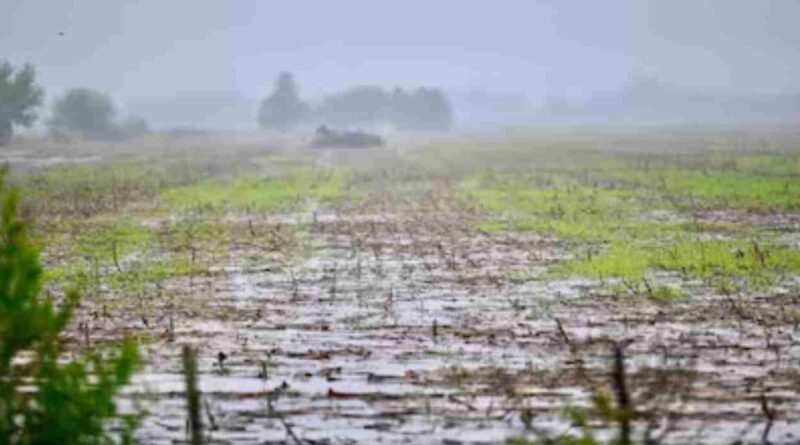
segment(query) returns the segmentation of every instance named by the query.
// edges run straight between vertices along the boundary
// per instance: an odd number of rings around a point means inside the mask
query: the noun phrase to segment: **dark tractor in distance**
[[[326,126],[321,126],[316,131],[315,138],[311,144],[311,148],[361,148],[380,147],[385,144],[384,140],[379,136],[360,132],[339,132],[330,129]]]

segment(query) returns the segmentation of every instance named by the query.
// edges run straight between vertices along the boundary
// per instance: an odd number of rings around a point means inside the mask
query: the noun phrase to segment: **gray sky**
[[[649,74],[676,86],[701,90],[755,92],[800,92],[800,0],[607,0],[488,1],[468,0],[406,1],[349,0],[237,1],[187,0],[4,0],[0,23],[0,57],[35,64],[49,97],[70,86],[89,86],[114,95],[119,100],[200,93],[238,93],[253,98],[265,94],[279,70],[293,70],[305,95],[315,95],[362,83],[409,86],[423,85],[440,86],[452,91],[482,90],[522,93],[533,99],[548,96],[581,96],[618,89],[633,73]]]

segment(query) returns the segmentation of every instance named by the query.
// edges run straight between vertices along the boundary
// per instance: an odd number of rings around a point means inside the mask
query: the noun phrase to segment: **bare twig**
[[[634,412],[632,407],[631,398],[627,387],[625,366],[624,345],[617,342],[614,347],[614,368],[612,376],[612,381],[614,388],[619,416],[619,445],[631,445],[631,422]]]
[[[183,347],[183,367],[186,389],[187,408],[189,420],[189,427],[191,442],[192,445],[203,445],[202,424],[202,420],[200,412],[200,395],[197,383],[197,372],[196,351],[188,345]]]
[[[766,445],[770,444],[768,437],[769,435],[777,414],[775,409],[769,406],[769,402],[765,394],[763,392],[760,397],[760,402],[762,411],[767,421],[765,428],[762,435],[762,444]]]

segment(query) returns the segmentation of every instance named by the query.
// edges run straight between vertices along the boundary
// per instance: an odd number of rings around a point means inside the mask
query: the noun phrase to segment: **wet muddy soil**
[[[169,334],[168,317],[162,316],[144,326],[136,316],[93,322],[94,338],[147,329],[154,337],[146,347],[148,366],[123,397],[126,404],[141,403],[148,412],[138,433],[143,443],[168,444],[187,440],[179,349],[186,343],[199,347],[205,425],[213,443],[448,444],[502,444],[511,436],[559,435],[570,426],[563,413],[566,406],[590,407],[592,392],[609,387],[613,343],[624,341],[629,382],[639,417],[636,428],[669,443],[761,443],[766,424],[765,407],[776,414],[767,437],[774,443],[797,443],[800,434],[800,329],[798,284],[744,298],[719,295],[695,282],[679,283],[693,293],[688,299],[662,305],[640,297],[613,298],[600,291],[600,283],[580,278],[553,278],[544,272],[569,251],[552,237],[529,234],[490,234],[474,232],[463,213],[401,211],[377,216],[355,212],[299,217],[316,221],[311,226],[312,253],[288,265],[266,254],[260,264],[242,247],[220,271],[201,278],[172,280],[164,291],[188,302],[172,318],[174,332]],[[600,435],[612,433],[601,424],[594,424]]]

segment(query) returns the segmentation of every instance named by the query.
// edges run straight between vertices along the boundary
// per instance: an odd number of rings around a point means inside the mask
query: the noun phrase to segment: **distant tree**
[[[29,127],[37,117],[34,109],[41,104],[43,96],[43,90],[35,84],[35,71],[31,65],[26,65],[20,70],[15,72],[11,64],[7,61],[0,60],[0,147],[8,144],[13,135],[13,129],[14,125]]]
[[[345,126],[368,126],[386,123],[392,113],[392,95],[379,86],[356,86],[344,91],[327,96],[316,110],[316,116],[323,124]]]
[[[315,111],[315,118],[323,124],[338,126],[360,127],[387,124],[403,130],[428,131],[447,130],[452,126],[453,118],[452,107],[443,93],[436,88],[420,88],[408,93],[399,88],[391,92],[376,86],[358,86],[326,97]]]
[[[131,116],[122,121],[118,126],[116,132],[118,137],[122,139],[128,139],[140,137],[150,132],[150,128],[148,122],[143,118],[136,116]]]
[[[406,93],[401,90],[395,90],[392,106],[392,121],[399,129],[406,130],[429,131],[448,130],[453,124],[453,113],[451,105],[445,96],[440,90],[433,88],[419,88],[410,93]]]
[[[86,88],[76,88],[67,91],[64,95],[55,101],[52,110],[52,117],[48,123],[51,133],[55,135],[68,134],[78,134],[87,139],[101,140],[114,138],[116,134],[116,129],[114,121],[116,111],[113,103],[109,97],[102,93]]]
[[[274,84],[274,90],[271,95],[262,102],[258,114],[258,119],[260,126],[280,131],[288,131],[306,119],[309,113],[309,108],[299,97],[298,89],[292,74],[287,72],[281,72]]]

